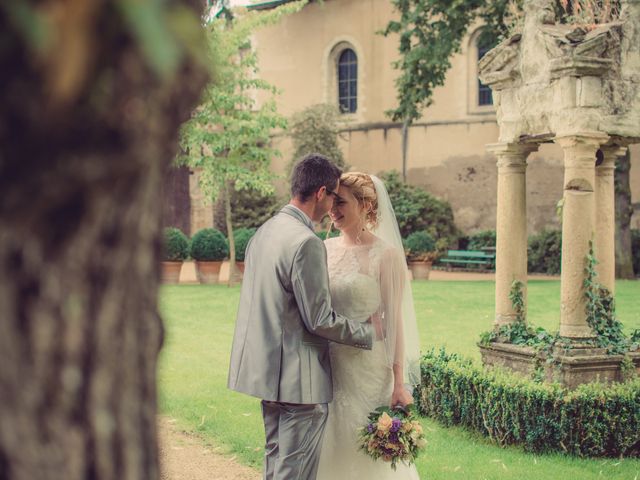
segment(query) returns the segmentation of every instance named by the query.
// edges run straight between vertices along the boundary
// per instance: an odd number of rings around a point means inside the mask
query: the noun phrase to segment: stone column
[[[519,144],[501,143],[488,145],[487,150],[497,156],[498,178],[497,196],[496,249],[496,304],[495,327],[515,321],[515,312],[512,307],[509,294],[513,282],[517,280],[523,282],[523,293],[526,301],[527,267],[527,228],[526,205],[526,159],[529,153],[537,150],[538,146],[534,144]]]
[[[595,191],[596,213],[596,256],[599,263],[597,264],[598,282],[604,286],[613,294],[615,289],[615,202],[614,179],[615,161],[617,156],[622,155],[626,152],[626,147],[621,147],[617,145],[600,147],[603,154],[602,162],[596,166],[596,182]]]
[[[585,303],[583,286],[585,265],[585,260],[589,250],[589,242],[595,240],[595,175],[596,153],[600,146],[607,141],[608,135],[598,132],[558,137],[555,141],[564,149],[564,165],[565,171],[564,182],[562,234],[561,306],[561,314],[560,335],[577,340],[592,337],[592,331],[586,321]]]

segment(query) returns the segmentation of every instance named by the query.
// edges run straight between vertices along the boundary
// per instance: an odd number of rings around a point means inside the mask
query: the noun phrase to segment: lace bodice
[[[338,312],[355,320],[365,321],[380,308],[381,300],[379,276],[380,272],[380,261],[383,253],[388,247],[383,241],[377,240],[371,245],[346,246],[341,237],[329,239],[326,243],[328,255],[328,267],[333,308]]]

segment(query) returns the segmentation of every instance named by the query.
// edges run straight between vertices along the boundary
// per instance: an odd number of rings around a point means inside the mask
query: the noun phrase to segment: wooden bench
[[[483,267],[487,269],[493,269],[495,261],[495,252],[488,250],[481,251],[467,250],[448,250],[447,255],[439,260],[440,264],[445,265],[449,268],[453,266],[474,266]]]

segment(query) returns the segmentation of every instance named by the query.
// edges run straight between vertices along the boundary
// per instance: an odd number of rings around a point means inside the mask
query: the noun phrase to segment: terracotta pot
[[[428,280],[432,265],[433,261],[410,261],[408,265],[412,273],[414,280]]]
[[[162,282],[165,283],[175,284],[179,283],[180,274],[183,263],[182,261],[162,261]]]
[[[218,278],[222,261],[196,261],[195,263],[196,265],[197,277],[200,283],[207,284],[213,284],[218,283]]]

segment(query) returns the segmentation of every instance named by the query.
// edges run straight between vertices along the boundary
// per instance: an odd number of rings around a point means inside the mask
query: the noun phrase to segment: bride
[[[412,397],[404,386],[417,384],[419,380],[419,344],[408,274],[398,227],[386,189],[379,178],[362,173],[350,172],[342,175],[330,214],[334,226],[341,232],[340,236],[326,241],[332,303],[336,311],[353,319],[365,321],[371,316],[376,332],[376,340],[371,351],[365,351],[338,344],[331,344],[331,357],[334,399],[329,405],[329,414],[322,447],[317,478],[321,480],[347,480],[356,479],[379,480],[420,479],[415,466],[408,467],[400,462],[395,472],[388,463],[374,460],[358,449],[358,428],[365,425],[370,412],[383,405],[406,405],[412,402]]]

